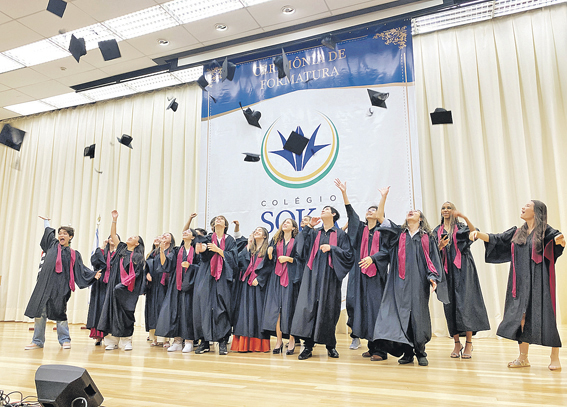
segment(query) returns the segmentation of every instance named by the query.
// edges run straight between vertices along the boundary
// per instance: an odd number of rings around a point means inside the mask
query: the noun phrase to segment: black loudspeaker
[[[41,365],[36,372],[35,379],[38,401],[44,407],[71,407],[74,400],[82,398],[86,400],[88,407],[96,407],[100,406],[104,399],[85,368],[63,365]],[[73,406],[82,407],[86,404],[81,401],[77,401]]]

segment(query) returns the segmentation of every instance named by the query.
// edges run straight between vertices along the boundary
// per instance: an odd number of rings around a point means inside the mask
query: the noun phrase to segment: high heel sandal
[[[530,367],[530,364],[527,358],[527,355],[528,354],[520,353],[521,356],[526,356],[526,359],[522,360],[521,360],[518,358],[513,361],[508,363],[508,368],[517,368]]]
[[[280,354],[284,352],[282,352],[283,350],[283,343],[279,346],[281,347],[274,348],[272,352],[274,354]]]
[[[463,352],[464,347],[460,343],[460,341],[455,341],[455,343],[459,343],[461,346],[460,350],[457,352],[452,352],[450,355],[451,358],[460,358]]]
[[[466,343],[470,343],[471,345],[471,349],[469,354],[465,353],[464,354],[464,350],[462,350],[461,358],[464,359],[472,359],[472,352],[474,348],[472,344],[472,342],[466,341]]]

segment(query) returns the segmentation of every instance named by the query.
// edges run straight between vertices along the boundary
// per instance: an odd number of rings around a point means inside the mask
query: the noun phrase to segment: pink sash
[[[461,252],[458,247],[457,240],[457,234],[458,228],[456,224],[454,227],[452,237],[453,244],[456,252],[454,261],[454,265],[460,270],[462,266],[462,257]],[[448,255],[447,251],[447,246],[445,246],[442,251],[443,257],[443,264],[446,275],[448,272],[448,266],[447,261]],[[438,229],[437,235],[439,243],[441,241],[442,231],[443,233],[444,227],[442,223]]]
[[[70,275],[69,284],[71,291],[75,291],[74,267],[76,256],[75,251],[69,247],[71,256],[70,269]],[[60,274],[61,273],[62,273],[61,244],[58,244],[58,250],[55,268],[56,273]]]
[[[210,262],[211,268],[211,274],[217,282],[221,276],[223,267],[224,261],[223,257],[219,254],[215,253],[212,258]],[[213,233],[212,238],[212,243],[218,246],[221,250],[225,250],[225,241],[226,235],[223,236],[219,245],[216,233]]]
[[[120,261],[120,271],[121,283],[128,288],[131,293],[134,289],[135,281],[135,274],[134,267],[132,259],[133,259],[133,251],[130,256],[129,266],[129,270],[127,273],[124,268],[123,263],[124,257]]]
[[[322,230],[319,230],[315,241],[313,245],[308,263],[308,268],[312,270],[313,262],[316,255],[319,250],[320,250],[319,246],[320,238]],[[333,246],[337,246],[337,234],[335,230],[332,230],[329,237],[329,245]],[[328,262],[331,269],[333,267],[332,263],[331,254],[329,251],[328,256]]]
[[[289,283],[288,268],[288,262],[280,263],[278,260],[279,256],[284,255],[289,257],[293,248],[294,242],[294,238],[291,238],[287,245],[287,249],[285,255],[283,252],[284,242],[283,238],[278,244],[276,250],[276,259],[275,274],[280,277],[280,285],[286,287],[287,287]]]
[[[398,264],[399,276],[401,279],[405,279],[406,255],[406,243],[407,235],[410,231],[404,231],[400,236],[399,240],[398,255]],[[434,274],[439,275],[433,264],[430,257],[429,244],[429,235],[425,232],[421,237],[421,244],[423,252],[426,260],[427,268]]]
[[[368,226],[365,226],[362,237],[360,252],[360,256],[361,260],[365,258],[378,252],[379,250],[379,244],[380,232],[376,231],[373,236],[373,239],[369,255],[368,250],[369,230]],[[376,275],[377,271],[376,265],[373,262],[369,267],[365,269],[361,269],[361,272],[369,277],[373,277]]]
[[[181,291],[183,274],[188,269],[182,267],[183,257],[184,252],[186,251],[184,246],[181,246],[178,252],[176,266],[176,287],[178,291]],[[192,264],[193,259],[194,255],[194,250],[193,246],[191,246],[186,258],[186,261]]]
[[[248,266],[246,271],[242,277],[241,281],[245,281],[248,276],[248,285],[252,286],[252,284],[257,275],[255,271],[257,268],[261,263],[264,258],[255,255],[251,257],[250,262]]]
[[[112,252],[112,254],[109,249],[106,258],[106,269],[105,274],[103,278],[103,283],[108,283],[110,274],[111,260],[114,256],[116,252]]]

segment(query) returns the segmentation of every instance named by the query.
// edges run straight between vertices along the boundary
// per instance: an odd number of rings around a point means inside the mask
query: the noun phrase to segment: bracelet
[[[117,221],[112,221],[112,223],[117,223]]]

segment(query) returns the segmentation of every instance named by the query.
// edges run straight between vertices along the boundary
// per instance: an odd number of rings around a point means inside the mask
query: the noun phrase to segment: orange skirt
[[[232,342],[231,350],[241,352],[270,352],[270,339],[249,338],[251,337],[238,336],[234,335]]]

